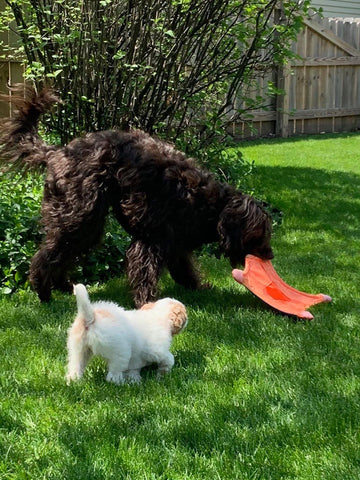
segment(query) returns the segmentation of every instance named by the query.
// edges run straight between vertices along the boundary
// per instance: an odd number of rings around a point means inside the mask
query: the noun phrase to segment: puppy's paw
[[[171,367],[160,367],[162,368],[158,368],[156,376],[157,380],[162,380],[166,374],[167,375],[171,370]]]
[[[120,385],[124,383],[124,377],[122,372],[113,372],[109,371],[106,378],[106,381]]]
[[[125,374],[125,378],[127,382],[136,384],[140,384],[142,379],[139,371],[132,371],[132,372],[128,372]]]
[[[68,372],[65,377],[67,385],[71,385],[69,384],[73,381],[77,381],[83,376],[79,373],[81,372],[73,371],[72,372]]]

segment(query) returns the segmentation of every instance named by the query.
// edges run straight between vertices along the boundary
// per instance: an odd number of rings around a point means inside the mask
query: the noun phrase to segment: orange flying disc
[[[275,270],[270,260],[264,260],[252,255],[247,255],[245,259],[245,270],[234,269],[231,274],[235,280],[243,285],[249,290],[272,307],[284,313],[306,319],[314,319],[313,315],[309,312],[306,309],[316,304],[324,302],[332,302],[331,296],[320,294],[314,295],[299,291],[285,283],[279,276]]]

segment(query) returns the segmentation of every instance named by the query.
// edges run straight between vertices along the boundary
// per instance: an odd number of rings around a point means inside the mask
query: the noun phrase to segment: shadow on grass
[[[358,240],[360,236],[360,176],[346,172],[321,170],[308,168],[259,166],[254,181],[255,190],[266,188],[267,199],[284,212],[284,224],[275,232],[273,243],[275,251],[275,261],[280,259],[282,263],[288,262],[283,258],[287,257],[299,275],[306,275],[306,269],[310,268],[311,273],[314,266],[324,266],[324,275],[337,276],[341,283],[341,276],[354,275],[354,282],[357,276],[359,261]],[[309,260],[309,256],[314,258],[313,265]]]
[[[305,235],[309,230],[315,229],[320,234],[329,231],[345,237],[353,238],[355,234],[355,229],[359,230],[360,196],[360,176],[340,171],[328,171],[309,168],[269,166],[258,166],[257,174],[254,178],[254,189],[266,190],[268,199],[283,211],[285,219],[291,216],[294,220],[294,226],[302,227]]]

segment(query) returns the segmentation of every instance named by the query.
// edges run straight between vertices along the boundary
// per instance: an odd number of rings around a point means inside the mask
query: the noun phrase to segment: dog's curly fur
[[[176,282],[192,289],[201,287],[200,277],[193,263],[192,252],[203,244],[217,241],[223,254],[229,258],[233,267],[244,263],[245,255],[252,254],[267,260],[273,258],[270,242],[271,234],[271,220],[259,202],[229,185],[218,181],[212,174],[197,167],[195,162],[169,144],[140,131],[125,132],[113,130],[87,134],[63,147],[48,145],[38,136],[37,127],[40,115],[48,110],[58,99],[49,89],[38,94],[28,86],[25,97],[12,96],[18,110],[15,116],[3,122],[0,139],[0,156],[3,167],[29,168],[45,166],[47,171],[42,209],[42,220],[46,236],[30,267],[30,279],[42,302],[50,299],[52,289],[71,291],[67,276],[77,257],[91,249],[101,238],[107,213],[111,209],[119,222],[133,238],[126,255],[128,277],[134,292],[135,303],[138,307],[156,298],[158,278],[165,267]]]

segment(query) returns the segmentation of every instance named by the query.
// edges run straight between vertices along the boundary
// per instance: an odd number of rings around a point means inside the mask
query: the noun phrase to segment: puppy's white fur
[[[74,322],[69,330],[67,343],[68,353],[67,382],[81,378],[88,362],[93,355],[98,355],[106,359],[108,363],[107,381],[120,384],[127,380],[134,382],[141,382],[140,369],[155,362],[158,366],[158,375],[163,374],[171,370],[175,359],[169,350],[173,336],[183,330],[187,323],[187,316],[185,306],[175,299],[165,298],[153,303],[146,304],[139,310],[126,311],[115,303],[102,301],[91,303],[86,289],[83,284],[74,285],[74,291],[77,301],[78,312]]]

